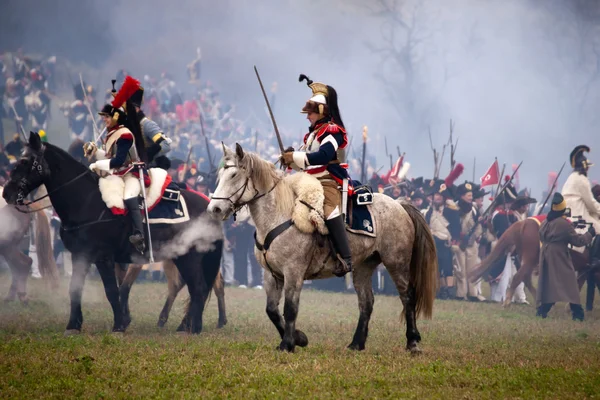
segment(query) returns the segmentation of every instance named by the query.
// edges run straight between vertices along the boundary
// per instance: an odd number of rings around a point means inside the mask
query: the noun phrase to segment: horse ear
[[[231,149],[222,142],[221,142],[223,150],[223,155],[225,156],[229,156],[233,153]]]
[[[42,146],[41,138],[40,137],[37,133],[30,131],[29,144],[30,148],[35,151],[37,151],[41,150]]]
[[[240,144],[238,143],[236,143],[236,155],[240,161],[241,160],[244,158],[244,151]]]

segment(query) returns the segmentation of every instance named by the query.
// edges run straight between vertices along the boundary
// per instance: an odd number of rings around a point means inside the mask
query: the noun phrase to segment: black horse
[[[73,273],[70,285],[70,296],[71,302],[70,317],[65,334],[80,333],[83,321],[81,299],[84,283],[91,261],[95,264],[100,274],[108,300],[114,313],[113,332],[124,332],[131,321],[127,301],[128,293],[120,295],[114,270],[115,262],[126,263],[141,263],[146,262],[128,241],[132,228],[130,217],[114,216],[102,200],[98,185],[98,176],[58,147],[47,143],[42,143],[38,134],[32,132],[23,155],[12,172],[10,181],[5,187],[3,195],[8,204],[21,204],[26,196],[41,184],[45,184],[53,206],[62,221],[60,233],[65,246],[73,255]],[[157,260],[173,259],[188,289],[190,296],[190,307],[177,331],[201,332],[204,306],[219,270],[223,244],[221,224],[209,218],[205,212],[208,205],[207,200],[191,192],[181,190],[191,217],[190,221],[174,225],[160,224],[151,226],[151,237]]]

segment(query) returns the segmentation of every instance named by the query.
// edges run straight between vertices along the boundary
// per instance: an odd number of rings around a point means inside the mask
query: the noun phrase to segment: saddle
[[[325,218],[323,212],[324,197],[323,188],[317,179],[307,173],[297,173],[285,178],[292,188],[295,196],[295,203],[292,215],[292,222],[302,232],[311,234],[316,231],[322,235],[328,235],[328,231],[325,225]],[[348,198],[346,214],[346,228],[349,232],[372,237],[376,237],[376,229],[370,206],[373,201],[373,193],[371,188],[356,181],[351,181],[353,189]]]
[[[166,170],[158,168],[149,168],[148,173],[150,180],[150,185],[146,188],[147,204],[150,224],[155,224],[159,223],[168,224],[175,224],[185,222],[190,219],[185,199],[181,196],[180,189],[172,180]],[[114,215],[126,215],[128,211],[124,203],[124,182],[122,177],[110,175],[99,179],[99,188],[104,202]],[[142,215],[145,223],[146,216]]]

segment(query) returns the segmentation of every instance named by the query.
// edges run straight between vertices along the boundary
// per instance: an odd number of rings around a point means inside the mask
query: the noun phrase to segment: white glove
[[[90,164],[89,169],[92,171],[102,171],[111,172],[110,163],[111,159],[103,159],[105,160],[100,160]]]

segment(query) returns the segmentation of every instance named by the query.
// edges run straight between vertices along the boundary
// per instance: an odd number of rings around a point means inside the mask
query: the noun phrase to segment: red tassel
[[[458,163],[455,167],[445,179],[444,182],[447,187],[449,187],[453,185],[456,180],[457,179],[458,179],[463,172],[464,170],[464,165],[460,163]]]
[[[120,89],[111,103],[114,108],[119,108],[138,90],[140,86],[140,82],[130,76],[127,76],[124,81]]]
[[[509,181],[510,179],[510,175],[506,175],[504,178],[505,183]]]

